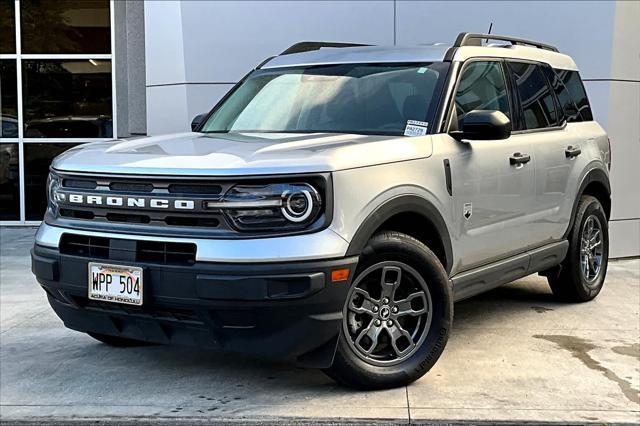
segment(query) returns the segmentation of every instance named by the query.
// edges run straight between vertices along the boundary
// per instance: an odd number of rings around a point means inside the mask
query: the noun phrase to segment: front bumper
[[[32,270],[47,293],[51,306],[67,327],[78,331],[98,333],[166,344],[178,344],[214,348],[264,357],[295,361],[300,365],[312,367],[327,367],[331,364],[341,326],[343,305],[357,262],[357,257],[322,261],[290,262],[244,264],[196,262],[191,265],[177,265],[136,262],[62,254],[58,249],[37,244],[32,251]],[[140,307],[88,300],[87,266],[90,261],[137,266],[142,266],[144,273],[144,305]],[[339,268],[350,268],[349,280],[335,283],[330,281],[331,271]]]

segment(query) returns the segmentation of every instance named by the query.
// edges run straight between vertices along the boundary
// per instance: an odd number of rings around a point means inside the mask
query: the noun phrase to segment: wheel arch
[[[385,202],[369,215],[357,230],[348,247],[347,256],[359,255],[366,246],[371,237],[380,231],[391,230],[404,233],[418,239],[429,247],[441,261],[446,271],[450,273],[453,263],[453,255],[450,235],[445,221],[439,211],[431,202],[417,195],[402,195]]]
[[[611,189],[608,175],[602,170],[597,168],[589,171],[582,180],[573,203],[569,225],[565,233],[564,238],[568,238],[574,224],[576,211],[577,211],[579,201],[582,195],[591,195],[598,199],[604,209],[607,220],[609,220],[611,212]]]

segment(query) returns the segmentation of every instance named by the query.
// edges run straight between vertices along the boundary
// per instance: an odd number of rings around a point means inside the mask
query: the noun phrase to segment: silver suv
[[[452,46],[383,47],[333,43],[298,43],[250,72],[208,113],[193,120],[193,132],[123,141],[98,142],[71,149],[53,161],[48,187],[48,210],[36,237],[31,266],[63,324],[111,345],[128,346],[145,342],[196,345],[294,361],[303,366],[321,368],[340,383],[359,388],[384,388],[405,385],[424,375],[442,354],[451,329],[454,302],[536,272],[546,276],[555,296],[579,303],[593,299],[602,288],[607,270],[610,149],[606,132],[594,120],[575,62],[553,47],[538,42],[493,35],[461,33]]]

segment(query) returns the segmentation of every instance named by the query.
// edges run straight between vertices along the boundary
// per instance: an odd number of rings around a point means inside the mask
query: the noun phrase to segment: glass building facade
[[[116,135],[114,115],[115,109],[115,88],[112,68],[113,34],[113,2],[109,0],[0,0],[0,223],[28,223],[40,221],[46,208],[45,187],[49,165],[53,157],[80,143],[112,138]]]

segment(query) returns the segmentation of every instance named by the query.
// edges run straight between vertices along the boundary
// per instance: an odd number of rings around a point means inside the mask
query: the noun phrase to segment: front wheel
[[[569,238],[569,247],[567,255],[561,265],[560,274],[547,277],[554,296],[561,300],[571,302],[585,302],[594,299],[599,293],[603,287],[607,269],[609,247],[607,218],[600,202],[594,197],[586,195],[580,198],[573,226]]]
[[[333,366],[325,371],[332,378],[343,385],[363,389],[391,388],[406,385],[421,377],[435,364],[445,347],[452,322],[453,306],[450,284],[445,271],[437,256],[421,242],[407,235],[395,232],[384,232],[373,237],[363,252],[343,310],[343,325]]]

